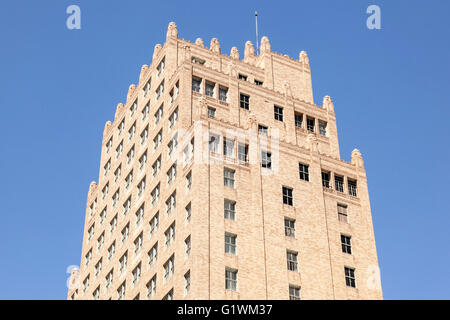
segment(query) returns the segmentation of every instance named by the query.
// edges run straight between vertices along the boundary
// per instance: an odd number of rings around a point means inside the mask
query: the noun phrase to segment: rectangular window
[[[338,218],[339,221],[341,222],[348,223],[348,216],[347,209],[347,205],[339,204],[337,204]]]
[[[127,164],[130,164],[132,160],[134,157],[134,151],[135,153],[134,144],[130,149],[128,153],[127,154]]]
[[[149,298],[153,297],[156,293],[156,289],[157,277],[155,274],[152,279],[148,282],[147,287],[147,297]]]
[[[152,247],[148,253],[149,263],[148,261],[148,266],[150,267],[154,265],[156,263],[158,255],[158,243],[157,241],[153,247]]]
[[[116,159],[118,159],[122,153],[123,151],[123,139],[116,149]]]
[[[151,218],[149,225],[150,223],[150,237],[151,237],[155,234],[158,229],[159,221],[159,213],[156,213],[152,219]]]
[[[271,163],[272,163],[271,158],[271,153],[265,151],[261,151],[261,166],[264,168],[270,169],[272,168]]]
[[[113,138],[110,138],[106,145],[106,153],[109,153],[109,150],[112,148],[113,144]]]
[[[176,123],[178,119],[178,106],[172,113],[169,118],[169,129],[171,129]]]
[[[229,158],[234,158],[234,141],[232,140],[224,139],[223,146],[224,156],[225,156]]]
[[[118,127],[118,135],[120,136],[121,134],[125,128],[125,119],[123,119],[120,123]]]
[[[247,78],[247,76],[240,73],[239,72],[238,78],[242,80],[247,81],[248,76]]]
[[[215,135],[211,134],[209,138],[209,151],[211,152],[218,153],[219,151],[219,145],[220,137],[217,135]]]
[[[191,188],[192,184],[192,172],[190,171],[186,176],[186,189],[187,193]]]
[[[215,118],[216,114],[216,109],[212,107],[208,107],[208,117],[213,118]]]
[[[134,244],[134,251],[135,255],[139,253],[142,248],[143,244],[143,233],[142,233],[135,239]]]
[[[154,115],[154,124],[156,127],[162,118],[164,113],[164,107],[162,104],[157,110]]]
[[[138,192],[138,196],[141,196],[145,190],[146,184],[146,178],[145,175],[138,184],[137,186]]]
[[[229,187],[234,188],[235,178],[235,170],[230,169],[228,168],[224,168],[224,186],[225,186]]]
[[[289,299],[292,300],[300,300],[300,287],[290,285],[289,288]]]
[[[351,196],[357,197],[357,180],[347,179],[348,187],[348,191]]]
[[[302,128],[303,118],[303,114],[295,112],[295,126],[299,128]]]
[[[140,157],[139,162],[139,169],[142,170],[147,161],[147,151],[145,151],[143,155]]]
[[[266,135],[267,137],[268,133],[268,127],[264,125],[258,124],[258,133],[262,135]]]
[[[279,106],[275,105],[274,106],[274,119],[279,121],[283,122],[283,108]]]
[[[190,271],[188,271],[184,276],[184,294],[187,295],[189,293],[190,289]]]
[[[193,77],[192,80],[192,91],[200,93],[201,87],[201,79]]]
[[[323,172],[322,170],[321,174],[322,178],[322,186],[325,188],[330,188],[330,173],[328,172]]]
[[[184,243],[185,241],[185,256],[186,260],[190,255],[191,251],[191,237],[189,236],[185,239]]]
[[[243,163],[247,163],[248,161],[248,145],[244,144],[238,144],[238,157],[240,162]]]
[[[312,118],[307,117],[307,130],[311,132],[315,132],[315,120],[316,119]]]
[[[106,275],[105,279],[106,284],[105,285],[106,289],[110,289],[109,288],[111,285],[113,281],[113,270],[112,270]]]
[[[336,191],[343,193],[344,191],[344,180],[342,176],[335,175],[335,187]]]
[[[300,163],[299,164],[299,175],[300,179],[305,181],[309,181],[309,165],[304,164]]]
[[[152,205],[153,205],[159,200],[160,190],[160,185],[158,182],[158,184],[153,190],[151,193]]]
[[[211,82],[206,81],[205,86],[205,93],[207,96],[214,97],[215,84]]]
[[[283,198],[283,204],[290,205],[288,206],[293,206],[293,189],[288,187],[283,186],[282,188]]]
[[[254,83],[259,86],[262,86],[263,85],[263,81],[262,81],[255,79],[254,78]]]
[[[225,199],[224,200],[224,218],[227,219],[231,220],[235,220],[235,214],[236,202],[231,200]]]
[[[121,240],[122,244],[128,239],[129,231],[129,224],[128,224],[122,229],[121,234]]]
[[[295,238],[295,221],[294,219],[286,218],[284,219],[285,229],[285,236]]]
[[[249,110],[249,102],[250,96],[245,94],[242,94],[241,92],[240,97],[240,107],[246,110]]]
[[[158,101],[161,96],[162,94],[163,96],[164,90],[164,79],[157,88],[155,92],[155,101]]]
[[[355,270],[354,268],[345,267],[345,274],[346,286],[356,288]]]
[[[161,167],[161,156],[159,156],[157,160],[153,163],[152,168],[152,174],[154,178],[159,172]]]
[[[119,260],[119,272],[122,273],[126,268],[127,265],[128,255],[126,251]]]
[[[130,118],[132,118],[137,109],[138,105],[138,104],[137,100],[135,100],[130,109]]]
[[[117,290],[118,298],[118,300],[123,300],[125,298],[126,288],[126,281],[124,281],[119,287]]]
[[[226,268],[225,273],[225,286],[226,290],[230,290],[235,291],[237,290],[237,270],[230,269]]]
[[[327,122],[320,120],[319,121],[319,134],[323,136],[327,136]]]
[[[177,169],[176,161],[169,169],[166,174],[167,180],[167,184],[169,185],[175,180],[177,172],[176,167]]]
[[[147,141],[148,135],[149,129],[148,131],[148,126],[146,126],[146,127],[142,132],[140,136],[140,139],[141,145],[145,143]]]
[[[190,221],[191,217],[191,211],[192,211],[191,207],[191,203],[189,203],[185,208],[185,220],[187,225]]]
[[[342,235],[341,233],[341,239],[342,251],[343,253],[352,254],[351,239],[351,237],[350,236]]]
[[[165,246],[168,247],[171,245],[175,238],[175,223],[174,221],[165,232],[164,234],[165,236]]]
[[[112,261],[111,260],[113,257],[115,253],[115,240],[108,249],[108,261]]]
[[[128,140],[130,141],[133,137],[136,131],[136,121],[130,128],[128,132],[129,133]]]
[[[165,67],[165,56],[161,61],[157,67],[157,75],[160,76],[163,71]]]
[[[163,298],[162,300],[173,300],[174,296],[173,295],[173,289],[171,289]]]
[[[176,191],[174,191],[169,197],[166,201],[166,214],[169,215],[176,207]]]
[[[145,85],[143,89],[143,96],[146,97],[150,91],[151,87],[151,78],[150,78]]]
[[[127,175],[125,179],[126,184],[125,186],[127,190],[131,185],[133,180],[133,170],[131,170],[128,175]]]
[[[287,251],[287,269],[290,271],[298,272],[298,253],[296,252],[291,251]]]
[[[219,87],[219,100],[222,101],[226,102],[227,100],[228,88],[220,86]]]
[[[173,275],[174,271],[174,255],[172,255],[166,262],[163,267],[164,267],[164,280],[167,281]]]
[[[231,254],[234,255],[236,254],[236,240],[237,236],[233,234],[227,233],[225,233],[225,253]]]
[[[141,277],[141,264],[140,262],[132,272],[132,281],[134,287],[139,281]]]

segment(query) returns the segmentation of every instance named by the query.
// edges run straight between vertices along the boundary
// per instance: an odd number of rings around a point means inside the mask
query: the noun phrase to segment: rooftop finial
[[[239,57],[239,53],[237,48],[236,47],[232,47],[230,53],[230,57],[234,59],[237,59],[238,61]]]
[[[212,38],[210,44],[210,50],[217,53],[220,53],[220,46],[219,42],[217,38]]]
[[[166,37],[168,40],[171,37],[177,38],[178,36],[177,26],[176,26],[175,22],[170,22],[168,26]]]
[[[261,40],[261,43],[260,52],[264,53],[265,52],[270,52],[271,50],[271,46],[269,40],[267,36],[263,36]]]

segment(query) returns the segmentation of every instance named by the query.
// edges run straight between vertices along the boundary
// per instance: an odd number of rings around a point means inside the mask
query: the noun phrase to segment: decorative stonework
[[[121,103],[119,103],[116,108],[115,116],[114,118],[114,122],[116,122],[124,107],[125,106]]]
[[[105,124],[103,134],[103,138],[105,138],[108,134],[109,133],[112,126],[112,125],[111,121],[107,121]]]
[[[234,62],[230,61],[228,65],[228,73],[230,77],[235,78],[237,77],[237,70],[236,66]]]
[[[152,57],[152,61],[156,61],[155,60],[162,48],[161,44],[156,44],[154,48],[153,56]]]
[[[168,39],[171,38],[178,38],[178,32],[176,24],[174,22],[170,22],[168,26],[166,38]]]
[[[184,60],[190,62],[191,60],[191,50],[190,46],[184,46],[183,49],[184,54],[183,55]]]
[[[267,36],[263,36],[261,40],[261,44],[260,51],[262,53],[270,53],[271,51],[271,46],[269,40]]]
[[[239,56],[239,52],[237,48],[236,47],[232,47],[230,52],[230,56],[231,58],[239,60],[240,59]]]
[[[255,50],[251,41],[247,41],[245,45],[244,56],[244,62],[254,65],[255,54]]]
[[[301,51],[299,55],[299,62],[306,67],[310,68],[309,67],[309,59],[307,53],[305,51]]]
[[[198,38],[195,40],[195,44],[199,46],[204,47],[204,44],[202,39],[200,38]]]
[[[128,94],[127,93],[127,98],[126,102],[129,103],[131,98],[133,95],[136,89],[136,86],[133,84],[132,83],[129,87]]]
[[[310,150],[310,151],[314,152],[318,152],[318,142],[317,138],[314,134],[310,133],[309,135],[308,133],[307,140],[308,146]]]
[[[328,112],[333,113],[334,113],[334,105],[330,96],[325,96],[323,99],[323,105],[322,103],[323,108],[325,108]]]
[[[210,44],[210,50],[213,52],[218,53],[222,52],[220,50],[220,46],[219,42],[217,38],[212,38]]]
[[[142,80],[143,82],[143,78],[144,78],[146,73],[148,69],[148,65],[144,64],[141,68],[141,70],[139,78],[139,82],[140,84]]]
[[[292,96],[292,92],[291,87],[289,82],[285,80],[283,84],[284,92],[284,93],[286,97],[290,97]]]
[[[351,163],[357,167],[362,168],[364,168],[364,163],[361,152],[357,149],[354,149],[352,152],[352,154]]]

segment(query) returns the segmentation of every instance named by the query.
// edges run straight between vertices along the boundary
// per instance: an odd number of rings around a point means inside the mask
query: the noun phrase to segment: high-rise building
[[[68,299],[381,299],[382,295],[366,176],[361,152],[353,150],[350,162],[342,161],[340,156],[333,101],[326,95],[321,106],[315,105],[313,99],[310,64],[307,54],[302,51],[297,60],[272,51],[267,36],[261,39],[260,52],[256,52],[251,42],[245,44],[244,56],[242,60],[234,46],[229,55],[222,54],[218,39],[212,39],[208,49],[200,38],[193,43],[180,38],[175,23],[169,23],[165,45],[155,45],[151,66],[142,66],[138,85],[130,85],[125,104],[118,104],[113,122],[106,122],[103,135],[99,180],[89,185],[80,270],[74,271]]]

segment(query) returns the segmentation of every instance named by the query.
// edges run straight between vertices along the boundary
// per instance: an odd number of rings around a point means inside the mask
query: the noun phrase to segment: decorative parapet
[[[237,48],[236,47],[232,47],[230,53],[230,57],[233,59],[239,60],[240,59],[239,54],[239,52]]]
[[[114,118],[114,122],[116,122],[121,113],[124,108],[124,105],[121,103],[119,103],[116,108],[115,116]]]
[[[264,53],[270,53],[271,51],[271,46],[269,40],[267,36],[263,36],[261,40],[261,45],[260,50],[261,54]]]
[[[139,82],[140,84],[142,80],[143,81],[144,78],[149,67],[147,66],[149,65],[144,64],[141,68],[141,70],[139,78]]]
[[[249,64],[254,65],[255,61],[255,50],[251,41],[247,41],[245,44],[244,55],[244,62]]]
[[[202,47],[203,48],[204,48],[204,44],[202,39],[201,38],[197,38],[195,41],[195,44]]]
[[[334,105],[330,96],[325,96],[323,99],[323,105],[322,103],[323,108],[324,108],[330,113],[334,113]]]
[[[103,139],[107,138],[112,128],[112,124],[111,121],[107,121],[105,124],[104,130],[103,133]]]
[[[161,44],[156,44],[154,48],[153,56],[152,57],[152,61],[156,61],[155,60],[157,57],[162,48]]]
[[[131,84],[129,87],[129,89],[127,95],[126,103],[129,103],[130,102],[133,95],[135,93],[136,87],[134,84]]]
[[[220,46],[219,42],[217,38],[212,38],[210,44],[210,49],[212,52],[220,54],[221,52],[220,50]]]
[[[357,149],[355,149],[352,151],[352,155],[351,162],[352,164],[359,168],[364,168],[364,163],[361,152]]]
[[[92,181],[89,186],[88,195],[88,199],[91,198],[91,197],[95,192],[97,188],[98,184],[94,181]]]
[[[175,23],[176,22],[170,22],[168,26],[166,37],[167,41],[168,40],[171,38],[178,38],[178,32],[177,27]]]
[[[308,56],[306,52],[305,51],[301,51],[299,55],[299,61],[301,65],[308,69],[310,68],[310,65]]]

